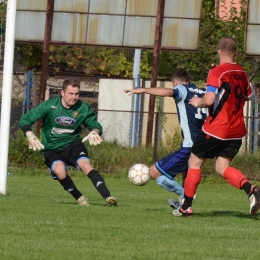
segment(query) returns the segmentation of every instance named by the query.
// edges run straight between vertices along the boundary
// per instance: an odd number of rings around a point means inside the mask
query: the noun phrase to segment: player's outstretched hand
[[[101,136],[95,131],[91,131],[85,138],[83,138],[82,142],[86,142],[84,141],[89,140],[89,144],[92,145],[96,146],[96,145],[100,144],[103,140]]]
[[[39,150],[40,150],[44,149],[44,145],[40,142],[38,138],[34,135],[32,131],[27,131],[26,134],[25,134],[29,142],[29,149],[33,149],[34,151]]]
[[[143,93],[143,89],[141,88],[136,88],[132,89],[128,89],[122,90],[129,95],[129,96],[133,94],[139,94]]]

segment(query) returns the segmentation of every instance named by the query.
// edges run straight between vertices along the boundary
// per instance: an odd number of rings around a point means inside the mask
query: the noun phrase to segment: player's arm
[[[128,93],[128,95],[137,94],[144,94],[142,93],[149,94],[158,96],[169,97],[173,97],[174,93],[172,92],[174,92],[172,88],[168,88],[156,87],[154,88],[140,88],[128,89],[122,90],[126,93]]]
[[[34,134],[31,127],[35,122],[44,116],[46,112],[44,108],[45,104],[42,103],[37,107],[31,110],[20,118],[18,125],[22,130],[24,134],[29,142],[29,149],[33,149],[35,151],[44,149],[44,146],[40,141]]]
[[[248,85],[245,98],[245,101],[249,101],[252,100],[252,96],[253,94],[251,86],[249,82],[248,81]]]
[[[47,101],[43,102],[39,105],[36,107],[32,109],[21,117],[18,124],[21,129],[22,129],[24,133],[29,130],[31,131],[31,126],[38,120],[44,117],[48,112]]]
[[[201,108],[206,108],[211,107],[214,103],[216,96],[216,95],[218,92],[218,88],[211,86],[207,86],[207,89],[205,95],[201,98],[195,95],[194,97],[189,100],[189,104],[193,105],[194,107]]]
[[[102,133],[102,128],[101,124],[97,121],[97,119],[96,115],[93,110],[89,107],[87,111],[86,109],[86,114],[87,112],[86,118],[84,122],[85,127],[89,130],[90,130],[90,132],[87,136],[82,139],[82,142],[84,142],[88,140],[90,145],[95,145],[100,144],[103,140],[101,136],[100,136]]]

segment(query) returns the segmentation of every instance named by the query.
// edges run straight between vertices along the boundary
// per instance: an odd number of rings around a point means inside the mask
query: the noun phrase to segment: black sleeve
[[[25,126],[21,126],[23,127],[21,128],[24,134],[24,136],[27,131],[32,131],[31,126],[32,125],[23,125]]]
[[[171,90],[173,90],[173,94],[172,97],[174,98],[178,97],[179,93],[179,90],[174,88]]]

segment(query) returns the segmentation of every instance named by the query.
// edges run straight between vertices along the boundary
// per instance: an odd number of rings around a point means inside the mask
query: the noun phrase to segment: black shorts
[[[242,144],[242,139],[232,140],[221,140],[214,137],[208,135],[203,132],[200,132],[197,137],[190,151],[198,157],[203,158],[208,158],[212,159],[219,156],[223,157],[227,157],[233,159],[233,158],[238,152]]]
[[[54,172],[52,172],[52,168],[53,164],[57,161],[62,161],[66,166],[68,171],[68,166],[72,166],[76,168],[78,168],[78,164],[77,163],[80,158],[84,158],[89,160],[88,154],[87,150],[85,146],[82,142],[81,140],[77,140],[64,149],[58,150],[52,150],[44,152],[45,162],[54,180],[55,179],[57,178]]]

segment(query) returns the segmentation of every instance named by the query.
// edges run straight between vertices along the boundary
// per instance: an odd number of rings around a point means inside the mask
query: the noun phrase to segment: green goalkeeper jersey
[[[81,131],[81,125],[83,125],[90,131],[95,128],[99,129],[102,134],[102,127],[97,121],[96,115],[89,105],[85,103],[80,100],[78,100],[76,104],[70,108],[64,108],[61,103],[61,96],[47,100],[43,102],[39,105],[21,117],[19,123],[19,127],[23,129],[27,128],[32,125],[38,120],[42,118],[43,119],[42,126],[42,142],[45,146],[45,150],[59,150],[68,147],[72,143],[77,140],[82,139],[80,135]]]

